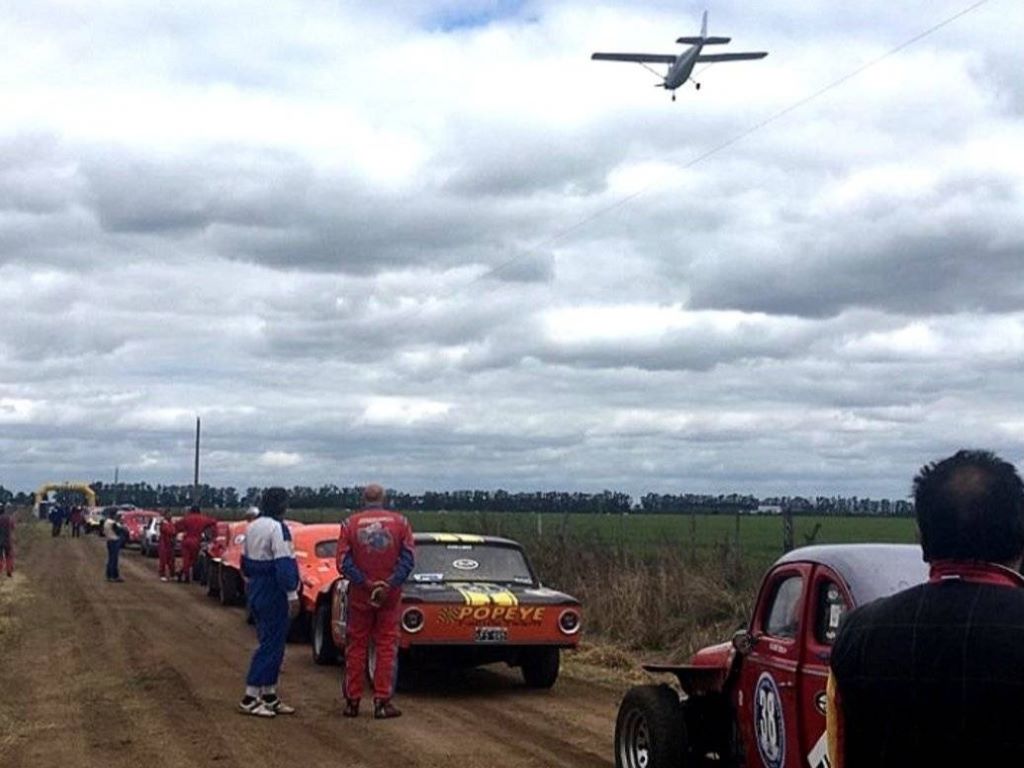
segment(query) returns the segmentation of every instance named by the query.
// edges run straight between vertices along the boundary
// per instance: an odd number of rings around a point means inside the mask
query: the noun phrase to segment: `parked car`
[[[213,541],[215,545],[212,550],[220,556],[212,555],[208,558],[206,576],[208,595],[218,598],[222,605],[239,605],[245,603],[245,581],[242,571],[241,563],[246,531],[251,521],[247,520],[218,524]],[[297,529],[303,526],[302,522],[285,520],[293,535]]]
[[[141,548],[144,532],[147,526],[161,518],[160,513],[150,510],[133,509],[121,512],[121,522],[127,532],[127,539],[124,546],[137,546]]]
[[[764,578],[749,624],[726,642],[699,650],[687,664],[647,664],[645,671],[676,675],[684,696],[668,685],[641,685],[629,690],[620,705],[615,728],[615,764],[617,768],[662,768],[711,764],[731,768],[756,765],[776,768],[828,768],[825,728],[826,690],[830,652],[843,615],[852,608],[927,581],[928,571],[919,546],[861,544],[805,547],[786,554],[771,567]]]
[[[421,666],[468,667],[500,662],[520,668],[527,686],[548,689],[558,680],[561,650],[577,647],[582,626],[580,602],[574,597],[542,586],[520,544],[509,539],[452,533],[419,533],[415,535],[416,565],[408,582],[403,586],[399,669],[405,671]],[[336,554],[336,542],[326,538],[317,542],[308,566],[301,569],[304,607],[315,604],[312,620],[313,659],[318,664],[333,663],[343,655],[345,644],[345,606],[347,582],[328,566]],[[372,669],[375,655],[371,645],[369,664]]]
[[[158,548],[160,537],[160,525],[162,521],[162,516],[157,516],[147,522],[142,532],[140,540],[140,550],[143,555],[149,557],[156,557],[158,554]],[[181,549],[181,541],[182,535],[178,534],[175,538],[175,545],[174,550],[176,555],[180,555]],[[180,517],[175,517],[171,520],[176,521]]]

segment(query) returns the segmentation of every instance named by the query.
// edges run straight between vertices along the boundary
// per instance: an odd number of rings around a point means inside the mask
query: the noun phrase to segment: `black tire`
[[[552,688],[558,677],[560,668],[560,652],[558,648],[537,648],[526,651],[521,662],[522,672],[525,683],[529,688],[544,689]]]
[[[632,687],[626,694],[619,708],[615,730],[615,768],[685,768],[690,764],[688,760],[684,763],[685,728],[679,696],[671,687],[664,685],[649,685]]]
[[[207,577],[207,595],[211,597],[219,597],[220,593],[220,582],[219,578],[220,564],[215,562],[210,562]]]
[[[235,605],[239,604],[241,594],[238,575],[233,568],[227,568],[222,565],[219,571],[219,599],[221,604],[227,606]]]
[[[330,623],[331,619],[331,606],[329,600],[321,600],[318,604],[312,620],[312,633],[311,644],[314,663],[318,665],[329,665],[336,664],[339,659],[339,654],[333,640]]]

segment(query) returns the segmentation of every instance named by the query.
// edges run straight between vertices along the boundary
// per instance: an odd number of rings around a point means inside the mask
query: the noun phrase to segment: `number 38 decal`
[[[766,768],[782,768],[785,762],[785,734],[783,708],[781,699],[777,685],[769,673],[765,672],[758,678],[754,699],[754,724],[758,750]]]

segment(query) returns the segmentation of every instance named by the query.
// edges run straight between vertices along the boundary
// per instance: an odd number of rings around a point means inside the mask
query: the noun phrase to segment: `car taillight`
[[[558,625],[560,630],[567,635],[572,635],[578,633],[581,627],[580,614],[575,610],[569,609],[562,612],[558,619]]]
[[[420,609],[416,608],[408,608],[402,615],[401,623],[404,630],[410,633],[416,633],[422,630],[425,624],[424,615]]]

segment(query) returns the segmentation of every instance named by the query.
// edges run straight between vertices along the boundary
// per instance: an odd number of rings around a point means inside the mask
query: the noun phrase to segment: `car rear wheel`
[[[685,733],[680,700],[677,693],[667,685],[647,685],[633,687],[628,691],[620,705],[615,728],[615,768],[678,768],[689,764],[683,762],[684,755]]]
[[[527,650],[521,662],[523,678],[528,687],[542,689],[551,688],[557,680],[560,668],[560,653],[558,648],[539,648]]]
[[[219,570],[219,597],[221,604],[226,606],[233,605],[237,605],[240,601],[239,577],[233,568],[226,568],[222,566]]]
[[[207,595],[211,597],[219,597],[220,591],[220,567],[219,563],[211,562],[209,568],[207,575]]]
[[[312,650],[314,663],[318,665],[328,665],[335,664],[339,658],[338,650],[334,643],[330,627],[331,617],[331,607],[329,601],[321,601],[318,605],[313,618],[312,637]]]

